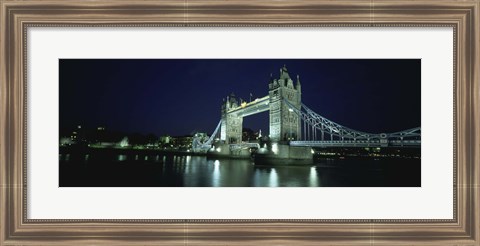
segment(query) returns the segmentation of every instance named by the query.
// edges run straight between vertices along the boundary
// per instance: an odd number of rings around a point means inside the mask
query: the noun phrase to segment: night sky
[[[126,59],[61,59],[59,63],[60,113],[60,128],[66,130],[78,125],[90,127],[104,126],[108,129],[132,133],[179,136],[193,133],[199,131],[211,134],[219,121],[222,99],[232,92],[247,101],[251,100],[249,94],[253,93],[253,99],[268,95],[268,84],[271,72],[278,79],[280,68],[285,64],[294,82],[298,73],[302,86],[302,102],[319,114],[333,121],[356,130],[374,133],[393,132],[420,126],[421,122],[421,59],[370,59],[366,60],[358,59],[218,59],[160,59],[156,60]],[[260,114],[244,118],[244,127],[268,133],[268,111]]]

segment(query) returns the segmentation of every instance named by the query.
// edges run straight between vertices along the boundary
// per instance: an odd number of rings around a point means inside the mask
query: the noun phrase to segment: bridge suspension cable
[[[220,120],[211,136],[210,137],[204,144],[205,145],[206,145],[210,146],[217,135],[221,126],[222,121]]]
[[[402,146],[406,145],[415,146],[419,146],[420,144],[421,128],[419,127],[392,133],[370,133],[354,130],[332,121],[318,114],[302,103],[299,109],[286,100],[283,100],[289,109],[297,114],[303,122],[303,141],[294,141],[293,145],[307,145],[307,143],[301,143],[299,142],[311,141],[316,141],[320,145],[330,145],[334,143],[351,145],[360,144],[364,144],[370,146],[370,144],[387,145],[397,145]],[[324,138],[329,136],[329,141]],[[321,134],[317,136],[319,132]]]
[[[194,137],[193,140],[192,144],[192,148],[194,152],[200,152],[208,150],[210,148],[218,133],[220,128],[221,128],[221,120],[220,120],[216,127],[214,131],[208,139],[204,143],[200,137]]]

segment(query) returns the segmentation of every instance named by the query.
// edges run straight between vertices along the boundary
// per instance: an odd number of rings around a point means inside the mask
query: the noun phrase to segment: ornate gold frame
[[[406,244],[411,245],[480,245],[479,187],[480,139],[479,97],[480,47],[480,0],[424,0],[420,1],[402,0],[389,1],[383,0],[332,1],[326,0],[276,1],[270,0],[241,0],[225,1],[201,0],[139,1],[129,0],[112,2],[107,0],[82,1],[40,0],[0,0],[0,183],[0,245],[75,245],[79,244],[166,245],[182,244],[277,245],[359,244],[382,245]],[[233,28],[237,26],[374,26],[452,26],[454,30],[455,88],[454,128],[456,165],[454,175],[454,218],[450,220],[32,220],[26,218],[26,143],[27,139],[26,126],[26,29],[33,26],[225,26]]]

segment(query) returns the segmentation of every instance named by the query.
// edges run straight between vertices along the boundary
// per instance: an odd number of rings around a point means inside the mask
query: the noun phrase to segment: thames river
[[[151,155],[144,156],[134,155],[118,155],[108,158],[98,158],[91,154],[86,154],[75,157],[65,154],[60,155],[59,176],[61,187],[420,187],[421,183],[420,159],[406,158],[387,158],[373,159],[369,158],[333,159],[316,158],[313,166],[257,166],[250,160],[220,159],[208,159],[204,156]]]

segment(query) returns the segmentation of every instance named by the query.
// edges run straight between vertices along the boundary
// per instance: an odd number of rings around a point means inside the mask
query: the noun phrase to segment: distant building
[[[246,142],[254,140],[257,138],[258,134],[256,135],[254,131],[248,128],[243,128],[242,133],[242,141]]]
[[[70,137],[70,138],[72,142],[76,142],[78,137],[78,132],[77,131],[73,131]]]
[[[70,145],[74,143],[71,138],[67,137],[62,137],[60,140],[60,145],[64,146],[66,145]]]
[[[191,136],[181,136],[179,137],[172,137],[172,144],[174,147],[183,148],[191,148],[192,146],[193,137]]]
[[[195,138],[199,138],[201,141],[205,141],[208,140],[209,136],[208,137],[207,133],[203,133],[197,132],[199,133],[195,133],[194,136]]]
[[[77,125],[76,129],[73,130],[70,135],[70,138],[72,142],[72,144],[79,144],[86,141],[85,130],[81,128],[83,127],[81,125]]]
[[[172,140],[172,137],[168,135],[163,135],[165,136],[161,136],[159,140],[160,144],[164,145],[166,144],[170,144]]]

